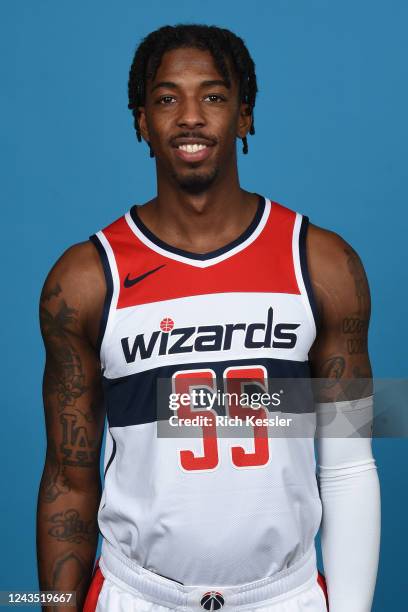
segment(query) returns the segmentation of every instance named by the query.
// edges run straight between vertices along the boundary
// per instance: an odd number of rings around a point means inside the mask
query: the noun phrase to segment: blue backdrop
[[[257,135],[249,139],[250,154],[239,160],[242,185],[309,215],[312,222],[340,233],[360,253],[369,277],[374,303],[369,347],[376,376],[405,377],[407,274],[406,270],[407,184],[406,178],[408,89],[406,72],[408,7],[406,2],[368,0],[333,2],[326,0],[223,0],[150,0],[144,5],[136,0],[123,0],[115,3],[104,0],[3,0],[0,11],[1,115],[2,269],[2,404],[1,481],[2,499],[0,524],[2,544],[0,590],[36,589],[35,516],[37,489],[43,465],[44,431],[41,392],[43,350],[37,324],[37,305],[42,283],[49,268],[66,247],[82,240],[127,210],[132,203],[147,201],[155,191],[154,163],[149,159],[145,145],[137,144],[127,103],[127,76],[132,54],[142,36],[162,25],[180,22],[203,22],[229,27],[244,38],[256,62],[260,90],[256,110]],[[383,507],[382,553],[374,612],[406,610],[405,574],[407,483],[406,440],[375,440],[374,445],[382,485]]]

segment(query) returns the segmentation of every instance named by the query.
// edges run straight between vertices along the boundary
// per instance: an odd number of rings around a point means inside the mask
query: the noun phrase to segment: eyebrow
[[[162,81],[158,83],[151,88],[151,92],[152,92],[159,88],[168,88],[175,89],[178,87],[176,83],[168,81]]]
[[[210,80],[202,82],[201,86],[207,87],[218,86],[222,86],[228,89],[230,89],[230,85],[224,80],[219,80]]]
[[[208,80],[201,83],[201,87],[205,87],[222,86],[230,90],[230,85],[224,80]],[[160,88],[165,88],[176,89],[179,87],[176,83],[169,81],[161,81],[154,85],[151,89],[151,93]]]

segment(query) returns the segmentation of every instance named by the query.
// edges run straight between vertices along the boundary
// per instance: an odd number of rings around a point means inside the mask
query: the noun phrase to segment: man
[[[257,88],[254,64],[242,40],[229,31],[213,27],[188,25],[162,28],[146,37],[136,52],[129,78],[129,107],[133,112],[138,139],[147,142],[157,170],[157,196],[141,207],[136,207],[87,242],[68,249],[50,272],[41,297],[41,325],[47,353],[44,382],[47,452],[38,505],[38,556],[41,588],[77,591],[77,609],[105,611],[228,610],[276,611],[327,610],[323,578],[317,573],[314,540],[322,519],[322,550],[331,612],[363,612],[370,611],[376,577],[379,543],[379,485],[370,438],[321,437],[318,441],[319,472],[316,480],[313,436],[272,436],[263,422],[249,427],[249,438],[224,438],[216,424],[216,410],[197,410],[190,402],[178,409],[178,417],[209,416],[198,437],[158,436],[160,401],[156,392],[164,379],[176,397],[201,385],[214,394],[221,386],[229,392],[246,379],[266,391],[274,378],[330,379],[318,393],[317,413],[325,415],[334,405],[337,420],[351,409],[369,415],[373,398],[361,392],[350,405],[341,388],[342,379],[367,379],[372,375],[366,346],[371,297],[360,258],[340,236],[307,223],[307,217],[239,187],[235,140],[242,140],[244,153],[248,152],[247,136],[254,133],[254,110]],[[245,407],[231,401],[224,410],[231,416],[267,416],[273,409]],[[99,458],[106,406],[108,421],[103,494],[100,498]],[[103,537],[102,554],[91,584],[99,525]],[[308,413],[306,396],[300,412]]]

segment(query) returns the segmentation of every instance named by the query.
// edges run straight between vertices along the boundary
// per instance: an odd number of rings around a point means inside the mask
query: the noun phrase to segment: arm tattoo
[[[98,532],[96,519],[91,519],[86,521],[81,518],[78,511],[74,507],[67,510],[53,514],[47,521],[53,523],[53,526],[49,529],[48,534],[60,541],[75,543],[79,544],[84,541],[92,542],[97,536]]]
[[[330,388],[334,386],[342,376],[344,372],[345,368],[345,359],[341,356],[336,356],[329,359],[323,363],[322,368],[323,377],[325,380],[325,387]]]
[[[77,425],[77,415],[66,413],[65,412],[59,416],[63,429],[63,440],[61,446],[61,451],[64,456],[63,461],[64,465],[83,467],[92,467],[96,465],[98,458],[96,444],[94,440],[89,440],[87,429],[83,426]]]
[[[357,317],[347,317],[343,319],[342,328],[343,333],[352,336],[347,338],[347,351],[349,355],[366,353],[368,349],[367,337],[368,327],[368,321]]]
[[[71,490],[68,480],[65,475],[65,468],[59,464],[57,458],[55,442],[51,440],[48,446],[48,455],[45,467],[43,486],[44,486],[44,501],[48,503],[54,502],[60,495],[67,493]]]
[[[368,350],[368,344],[367,340],[368,330],[368,318],[365,316],[369,309],[369,293],[366,276],[363,267],[359,258],[355,252],[349,249],[345,249],[348,267],[354,281],[357,306],[356,314],[343,319],[342,326],[343,333],[349,337],[346,338],[347,354],[352,355],[365,354]]]
[[[343,249],[347,256],[347,262],[349,270],[353,278],[355,286],[355,293],[357,301],[357,313],[361,314],[367,309],[368,303],[368,296],[367,281],[365,273],[359,257],[352,249]]]
[[[69,550],[55,560],[53,567],[51,583],[47,588],[47,590],[53,590],[62,591],[66,590],[66,576],[70,576],[70,589],[77,593],[84,588],[88,569],[86,564],[76,552]],[[59,612],[60,608],[61,607],[54,607],[50,608],[53,612]]]
[[[367,353],[368,349],[368,345],[367,338],[363,337],[364,338],[351,338],[347,339],[347,350],[349,355],[358,354],[363,354]]]
[[[43,584],[47,590],[74,590],[77,595],[77,610],[81,609],[91,577],[93,561],[98,538],[98,524],[93,511],[82,516],[82,510],[72,507],[75,502],[71,495],[75,487],[76,472],[68,466],[99,468],[98,450],[99,446],[95,425],[99,423],[100,387],[94,380],[93,361],[87,361],[87,346],[81,339],[79,311],[66,303],[61,285],[57,282],[53,287],[49,284],[41,296],[40,311],[41,326],[47,352],[47,360],[44,381],[44,401],[49,432],[46,463],[41,485],[39,503],[52,505],[39,507],[38,521],[39,533],[38,561]],[[95,486],[90,483],[89,502],[93,505],[98,494],[99,479],[95,475]],[[58,612],[59,608],[47,605],[45,609]],[[51,511],[47,517],[47,506]],[[82,483],[81,490],[86,486]],[[74,477],[71,481],[71,471]]]
[[[65,576],[65,572],[71,576],[77,576],[77,581],[72,590],[76,590],[86,574],[86,566],[83,560],[73,551],[68,551],[56,560],[54,564],[52,579],[51,590],[59,590],[62,586],[61,581]]]
[[[57,366],[54,372],[46,377],[45,392],[46,396],[57,394],[59,411],[61,412],[67,407],[73,407],[77,399],[83,395],[87,389],[80,356],[78,352],[69,340],[69,333],[68,326],[77,323],[78,311],[69,307],[63,299],[60,308],[56,315],[52,315],[43,305],[40,311],[43,333],[52,347]]]
[[[358,366],[353,367],[352,372],[352,377],[348,378],[342,378],[347,364],[343,356],[336,356],[327,360],[322,366],[323,376],[315,387],[318,391],[334,388],[338,383],[340,386],[337,390],[335,398],[323,399],[317,401],[336,401],[349,400],[353,398],[363,397],[372,394],[372,384],[370,371],[364,370]]]
[[[52,355],[51,366],[47,369],[44,381],[44,393],[45,401],[49,400],[51,395],[55,397],[57,410],[60,414],[59,420],[62,428],[62,442],[59,447],[62,455],[62,467],[55,467],[58,463],[51,460],[48,467],[47,492],[47,498],[51,501],[67,490],[68,483],[64,477],[64,466],[83,467],[94,467],[98,464],[97,441],[90,438],[87,429],[83,424],[94,422],[97,411],[95,401],[81,408],[76,405],[79,398],[85,394],[88,388],[85,384],[85,376],[80,355],[71,338],[72,330],[78,323],[78,311],[68,306],[66,302],[62,299],[55,315],[42,305],[40,311],[43,334]]]
[[[368,321],[357,317],[347,317],[343,319],[343,326],[342,324],[343,333],[348,334],[362,333],[367,331],[368,325]]]
[[[41,302],[48,301],[53,297],[58,297],[62,290],[61,287],[58,282],[57,282],[55,286],[54,287],[49,289],[48,291],[44,290],[41,296]]]

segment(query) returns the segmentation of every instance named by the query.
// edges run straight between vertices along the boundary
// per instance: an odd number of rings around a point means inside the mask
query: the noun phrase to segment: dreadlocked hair
[[[180,24],[175,26],[165,26],[151,33],[142,40],[135,53],[129,75],[128,88],[129,108],[132,112],[138,142],[142,140],[138,118],[138,107],[145,105],[146,83],[147,79],[154,79],[165,52],[179,48],[195,48],[210,52],[217,68],[229,87],[231,83],[231,76],[228,69],[227,61],[229,60],[239,82],[239,91],[240,101],[248,105],[248,112],[253,116],[249,134],[254,135],[255,131],[253,114],[258,90],[254,63],[242,39],[230,31],[219,27],[193,24],[189,25]],[[247,137],[242,138],[244,155],[248,152]]]

